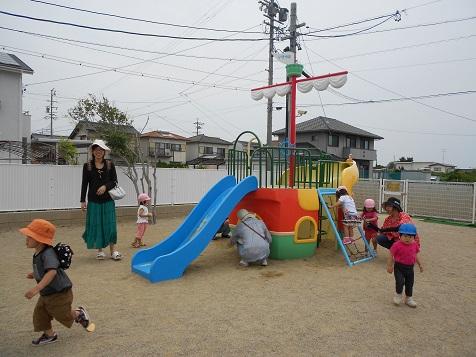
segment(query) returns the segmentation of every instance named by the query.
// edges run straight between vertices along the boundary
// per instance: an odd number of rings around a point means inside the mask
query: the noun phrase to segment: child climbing
[[[342,208],[344,215],[342,222],[344,226],[343,225],[343,230],[344,236],[342,240],[344,244],[347,244],[353,242],[353,224],[360,223],[360,218],[357,212],[354,200],[348,193],[346,186],[339,186],[336,192],[336,196],[337,202],[333,205],[329,206],[329,208]]]
[[[396,294],[393,300],[395,305],[400,305],[402,299],[403,287],[405,287],[405,304],[414,309],[417,305],[413,298],[414,272],[414,264],[417,263],[421,272],[423,272],[423,267],[419,258],[418,254],[420,250],[418,245],[415,241],[415,237],[417,234],[417,230],[415,225],[410,223],[404,223],[399,228],[400,240],[394,243],[390,249],[390,254],[387,263],[387,271],[389,274],[394,273],[396,285]]]
[[[378,215],[377,211],[375,207],[375,201],[369,198],[364,201],[364,206],[363,211],[361,217],[363,221],[363,227],[367,241],[372,243],[374,250],[377,250],[377,243],[376,238],[378,234]]]
[[[34,219],[27,227],[19,229],[21,233],[26,236],[26,247],[36,250],[33,256],[33,271],[25,275],[29,279],[35,279],[37,283],[34,287],[27,291],[24,295],[27,299],[31,299],[38,294],[40,295],[37,301],[33,314],[33,323],[35,332],[43,332],[40,337],[32,341],[33,346],[38,346],[53,343],[57,341],[58,337],[57,333],[53,330],[51,322],[54,319],[69,328],[76,322],[90,332],[94,332],[95,326],[90,320],[88,313],[85,308],[80,306],[73,310],[71,307],[73,301],[72,282],[62,268],[56,252],[52,247],[56,228],[51,222],[41,219]]]
[[[139,205],[137,213],[137,229],[135,239],[131,244],[133,248],[138,248],[142,246],[147,246],[143,241],[143,237],[148,225],[148,217],[152,217],[152,213],[148,212],[147,204],[152,199],[145,193],[141,193],[138,197],[138,201]]]

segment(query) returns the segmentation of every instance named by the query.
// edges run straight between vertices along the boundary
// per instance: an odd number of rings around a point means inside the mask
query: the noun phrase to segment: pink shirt
[[[367,219],[367,220],[376,218],[376,220],[371,220],[373,221],[369,222],[376,226],[378,226],[378,213],[375,211],[365,211],[365,209],[361,215],[361,216],[363,220]],[[374,229],[368,227],[366,222],[364,220],[363,223],[363,227],[367,238],[372,238],[375,236],[377,236],[378,232]]]
[[[416,261],[416,257],[420,250],[418,245],[415,241],[411,244],[406,244],[400,241],[396,241],[390,249],[390,253],[393,255],[394,261],[402,264],[409,265],[414,265]]]

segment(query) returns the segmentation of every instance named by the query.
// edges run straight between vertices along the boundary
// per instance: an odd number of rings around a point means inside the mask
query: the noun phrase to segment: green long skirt
[[[113,200],[101,203],[88,202],[87,208],[86,225],[85,230],[83,234],[83,238],[87,245],[87,249],[97,249],[104,248],[112,244],[117,244],[117,235],[116,218],[115,205]]]

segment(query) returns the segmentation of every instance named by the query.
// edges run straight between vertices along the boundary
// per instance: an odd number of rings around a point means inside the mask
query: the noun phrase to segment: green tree
[[[475,169],[468,172],[464,172],[457,170],[447,173],[441,175],[440,178],[441,181],[452,182],[476,182],[476,169]]]
[[[71,141],[67,139],[61,139],[58,145],[58,149],[60,157],[61,157],[65,160],[67,164],[72,165],[78,164],[77,163],[78,154],[77,149]]]

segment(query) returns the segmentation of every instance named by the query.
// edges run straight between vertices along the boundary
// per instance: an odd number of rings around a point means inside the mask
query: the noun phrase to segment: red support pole
[[[295,157],[296,137],[296,80],[297,76],[291,76],[291,111],[290,115],[289,136],[289,146],[291,149],[290,155],[289,180],[289,187],[294,187],[295,165]]]

